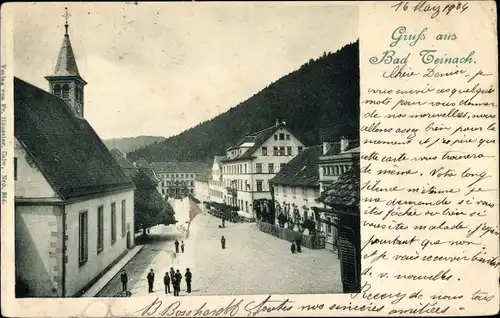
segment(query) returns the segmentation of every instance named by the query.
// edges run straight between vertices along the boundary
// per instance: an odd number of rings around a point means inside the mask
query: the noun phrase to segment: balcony
[[[227,194],[233,196],[233,197],[237,197],[237,189],[235,188],[230,187],[226,187]]]

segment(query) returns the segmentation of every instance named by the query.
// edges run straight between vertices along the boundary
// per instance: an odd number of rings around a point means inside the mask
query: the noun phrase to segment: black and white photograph
[[[13,22],[14,94],[15,298],[110,297],[188,297],[193,296],[331,294],[360,292],[361,285],[360,200],[360,91],[358,9],[357,4],[299,3],[144,3],[25,3],[16,5]]]

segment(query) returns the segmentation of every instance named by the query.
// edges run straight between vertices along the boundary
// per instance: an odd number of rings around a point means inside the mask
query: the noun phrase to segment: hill
[[[233,108],[215,117],[166,140],[138,149],[128,154],[129,158],[136,159],[142,157],[149,161],[210,161],[214,155],[223,155],[228,147],[247,134],[273,125],[277,119],[286,121],[287,127],[308,145],[314,145],[326,140],[337,140],[342,136],[359,139],[359,46],[358,41],[342,48],[334,53],[325,53],[317,59],[312,59],[298,69],[284,76]]]
[[[134,151],[137,149],[165,140],[165,137],[147,136],[137,136],[139,137],[116,138],[102,140],[108,149],[112,149],[115,148],[121,151],[122,153],[126,153]]]

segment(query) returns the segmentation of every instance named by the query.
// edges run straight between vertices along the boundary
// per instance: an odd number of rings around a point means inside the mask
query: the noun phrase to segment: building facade
[[[152,162],[151,165],[156,175],[160,180],[158,187],[158,191],[164,196],[172,197],[179,196],[184,196],[189,194],[196,196],[195,182],[197,175],[207,173],[205,172],[211,168],[206,163],[200,162]]]
[[[207,168],[206,168],[196,175],[195,180],[195,189],[194,193],[196,193],[196,199],[200,202],[206,202],[210,201],[209,181],[211,178],[211,170]]]
[[[83,117],[83,87],[85,83],[78,71],[66,26],[66,31],[54,74],[48,77],[50,93],[14,77],[14,96],[15,136],[14,159],[15,199],[15,264],[17,297],[69,297],[77,295],[93,282],[94,278],[105,271],[133,246],[134,220],[133,208],[134,186],[120,168],[90,125]]]
[[[253,206],[254,200],[265,199],[271,199],[271,188],[269,182],[288,162],[304,149],[304,144],[296,137],[291,133],[284,122],[278,123],[275,125],[254,133],[248,135],[227,150],[225,158],[221,160],[222,168],[222,185],[225,190],[223,197],[223,202],[229,205],[236,206],[240,209],[238,212],[244,219],[251,220],[255,219]]]
[[[209,201],[220,203],[224,203],[224,195],[226,191],[223,187],[222,183],[222,165],[221,160],[224,159],[224,156],[215,156],[211,172],[211,176],[209,179]]]
[[[350,140],[346,138],[342,138],[339,142],[331,143],[323,143],[324,151],[323,155],[319,157],[319,168],[320,190],[322,192],[326,190],[331,184],[338,180],[341,175],[349,171],[355,162],[359,163],[360,157],[360,153],[359,140]],[[332,224],[336,222],[336,216],[332,213],[328,213],[328,211],[323,211],[321,214],[321,219],[325,222],[321,222],[321,230],[326,234],[326,244],[327,248],[334,248],[337,244],[337,232],[335,228]]]
[[[317,222],[314,215],[312,208],[323,206],[317,201],[320,193],[319,170],[319,157],[323,152],[323,146],[315,146],[306,148],[297,156],[290,161],[270,182],[273,187],[274,200],[276,215],[275,225],[278,225],[278,221],[277,216],[281,213],[292,219],[294,223],[302,223],[308,219]]]

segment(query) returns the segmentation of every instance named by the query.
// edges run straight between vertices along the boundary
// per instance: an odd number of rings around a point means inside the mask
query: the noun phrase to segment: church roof
[[[52,75],[48,76],[49,78],[54,77],[64,77],[73,76],[78,78],[83,81],[79,73],[75,57],[70,40],[69,35],[65,33],[63,41],[57,60],[54,72]]]
[[[106,191],[133,188],[133,184],[125,174],[91,126],[86,120],[75,117],[66,103],[61,99],[41,89],[15,77],[14,82],[14,134],[38,168],[57,193],[64,199],[72,198],[102,193]]]

